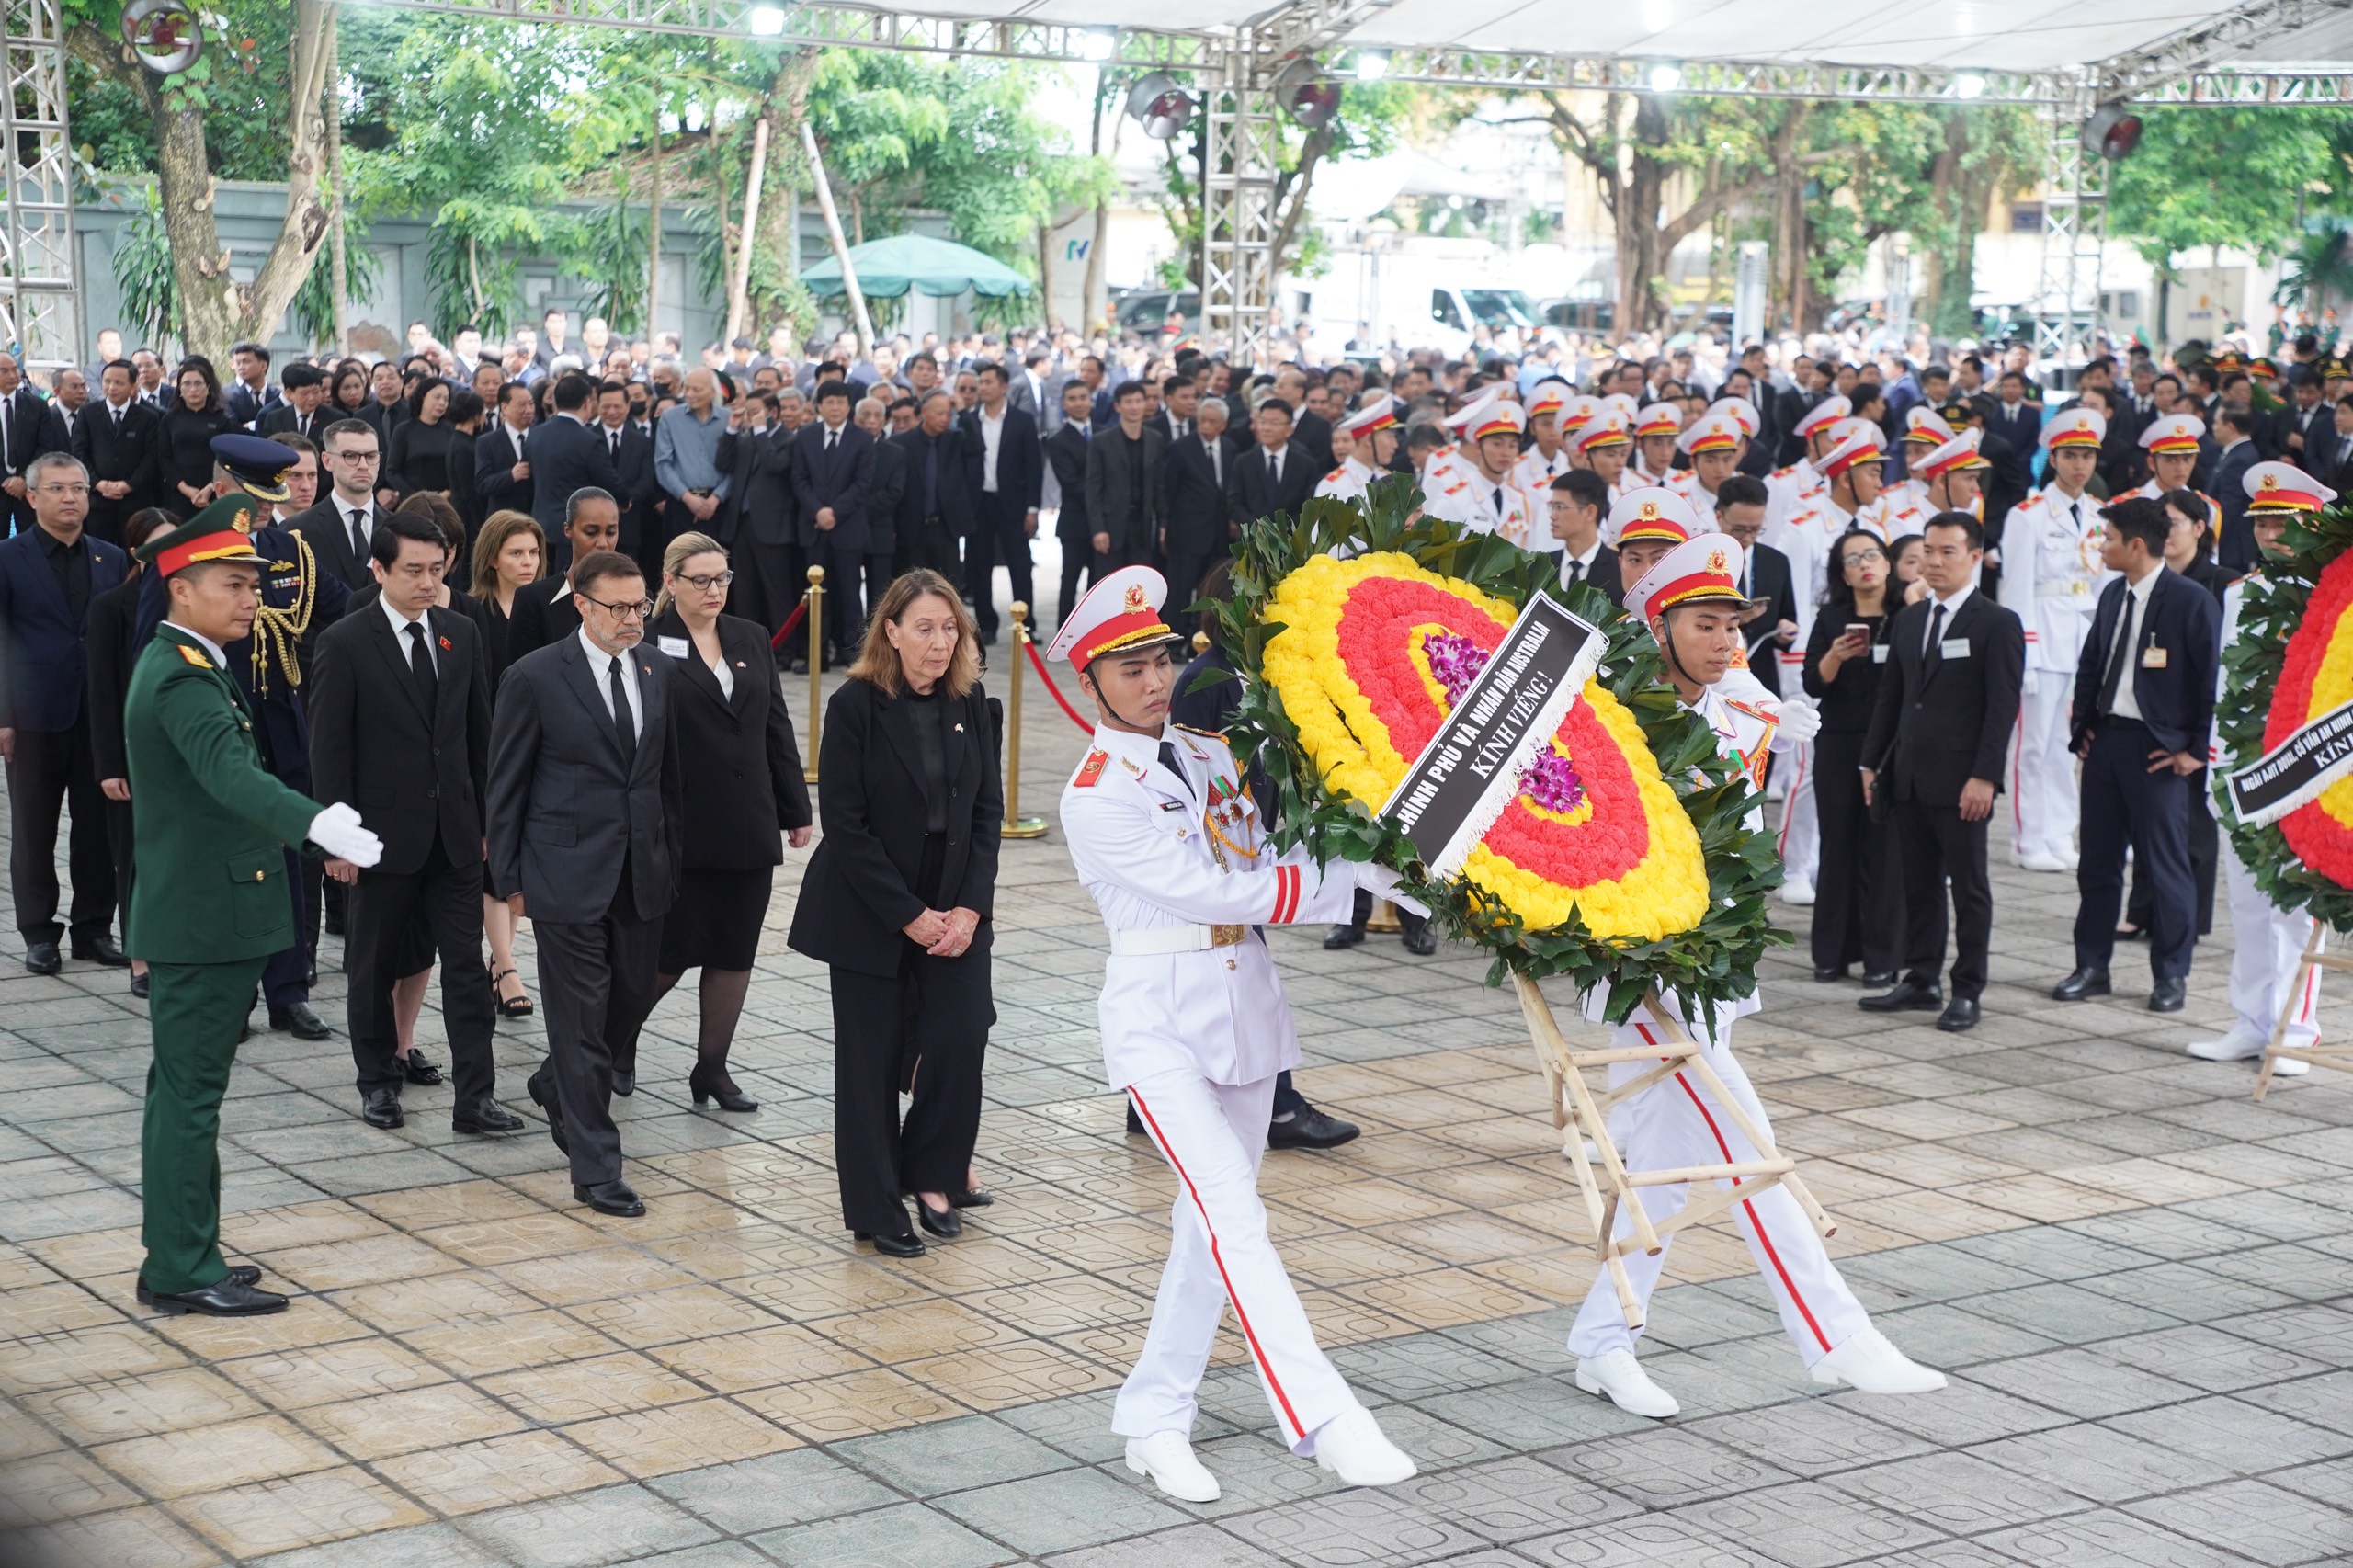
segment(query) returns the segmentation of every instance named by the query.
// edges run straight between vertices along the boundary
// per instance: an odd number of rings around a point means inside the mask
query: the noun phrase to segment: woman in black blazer
[[[1893,619],[1902,593],[1889,549],[1867,530],[1850,529],[1835,540],[1827,566],[1827,597],[1815,614],[1802,668],[1803,690],[1819,704],[1822,729],[1815,741],[1815,789],[1821,846],[1811,941],[1816,981],[1845,979],[1850,963],[1861,960],[1867,987],[1892,986],[1904,949],[1903,893],[1892,817],[1883,812],[1875,823],[1862,798],[1859,771],[1863,742],[1872,719]]]
[[[820,759],[819,805],[824,832],[802,884],[789,945],[830,967],[836,1056],[835,1157],[846,1227],[892,1256],[921,1255],[900,1196],[915,1191],[924,1229],[939,1237],[961,1233],[961,1209],[986,1204],[971,1178],[987,1033],[995,1019],[988,954],[1003,805],[993,720],[980,684],[976,628],[957,590],[937,573],[920,569],[894,580],[873,610],[848,677],[828,703]],[[901,1091],[913,1096],[903,1128],[896,1102]]]
[[[236,427],[222,404],[220,390],[210,364],[199,358],[184,360],[175,379],[176,396],[165,417],[164,498],[170,509],[183,517],[192,516],[212,498],[214,459],[210,447],[211,438]]]
[[[733,575],[725,550],[710,536],[690,531],[673,540],[665,549],[657,613],[645,631],[647,645],[673,660],[681,678],[671,682],[684,773],[686,824],[681,884],[663,926],[654,1002],[669,992],[688,969],[700,969],[699,1037],[688,1088],[697,1106],[714,1098],[723,1110],[756,1110],[726,1072],[727,1056],[745,1003],[784,843],[806,847],[813,820],[803,768],[765,630],[757,622],[722,614]],[[616,1031],[612,1062],[616,1093],[633,1094],[640,1017]]]
[[[471,449],[459,443],[454,425],[447,416],[452,394],[448,384],[436,379],[420,382],[409,399],[410,416],[394,426],[384,468],[384,483],[404,496],[422,492],[447,494],[450,492],[453,453]]]

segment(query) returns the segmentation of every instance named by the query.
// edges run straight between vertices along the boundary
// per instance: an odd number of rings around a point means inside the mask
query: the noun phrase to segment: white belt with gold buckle
[[[1110,932],[1112,956],[1158,956],[1206,950],[1241,945],[1250,928],[1244,925],[1196,925],[1125,930]]]

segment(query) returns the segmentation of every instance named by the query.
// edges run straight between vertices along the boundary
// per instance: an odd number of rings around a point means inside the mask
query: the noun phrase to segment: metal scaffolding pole
[[[65,64],[57,0],[0,0],[0,56],[5,56],[5,92],[0,92],[0,137],[5,137],[6,178],[0,192],[0,339],[18,354],[26,369],[56,369],[78,363],[82,339],[73,214],[73,169],[67,117]]]
[[[2035,349],[2036,358],[2064,366],[2088,358],[2105,327],[2102,280],[2107,219],[2108,160],[2082,145],[2084,109],[2080,104],[2055,108],[2044,116],[2048,149],[2040,286],[2036,301]]]
[[[1224,335],[1235,364],[1253,364],[1265,345],[1271,324],[1275,212],[1280,132],[1274,117],[1269,65],[1245,38],[1223,53],[1222,71],[1209,85],[1206,99],[1206,175],[1202,195],[1203,244],[1201,290],[1203,325],[1208,334]]]

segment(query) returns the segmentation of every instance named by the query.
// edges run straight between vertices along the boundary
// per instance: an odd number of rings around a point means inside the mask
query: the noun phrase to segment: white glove
[[[1819,712],[1810,701],[1801,699],[1791,699],[1781,701],[1778,710],[1779,733],[1794,744],[1811,741],[1819,733],[1822,726]]]
[[[2029,667],[2022,671],[2020,690],[2022,696],[2038,695],[2038,672]]]
[[[1400,892],[1401,878],[1387,867],[1368,861],[1354,864],[1357,885],[1380,898],[1426,919],[1430,916],[1430,910],[1424,904]]]
[[[359,814],[350,805],[339,802],[326,807],[313,819],[307,831],[307,837],[335,858],[347,860],[363,869],[375,866],[381,858],[382,844],[379,836],[363,826]]]

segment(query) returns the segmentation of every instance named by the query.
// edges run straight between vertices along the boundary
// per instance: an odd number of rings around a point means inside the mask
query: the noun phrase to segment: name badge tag
[[[2143,649],[2140,660],[2141,667],[2147,669],[2163,669],[2167,667],[2168,652],[2165,647],[2153,645]]]
[[[1971,653],[1971,642],[1965,638],[1949,638],[1941,640],[1939,644],[1940,657],[1947,660],[1967,658]]]
[[[1881,643],[1874,646],[1871,650],[1871,659],[1875,665],[1886,663],[1890,651],[1890,644]]]
[[[657,638],[659,652],[675,658],[683,659],[690,657],[690,646],[688,639],[663,634]]]

